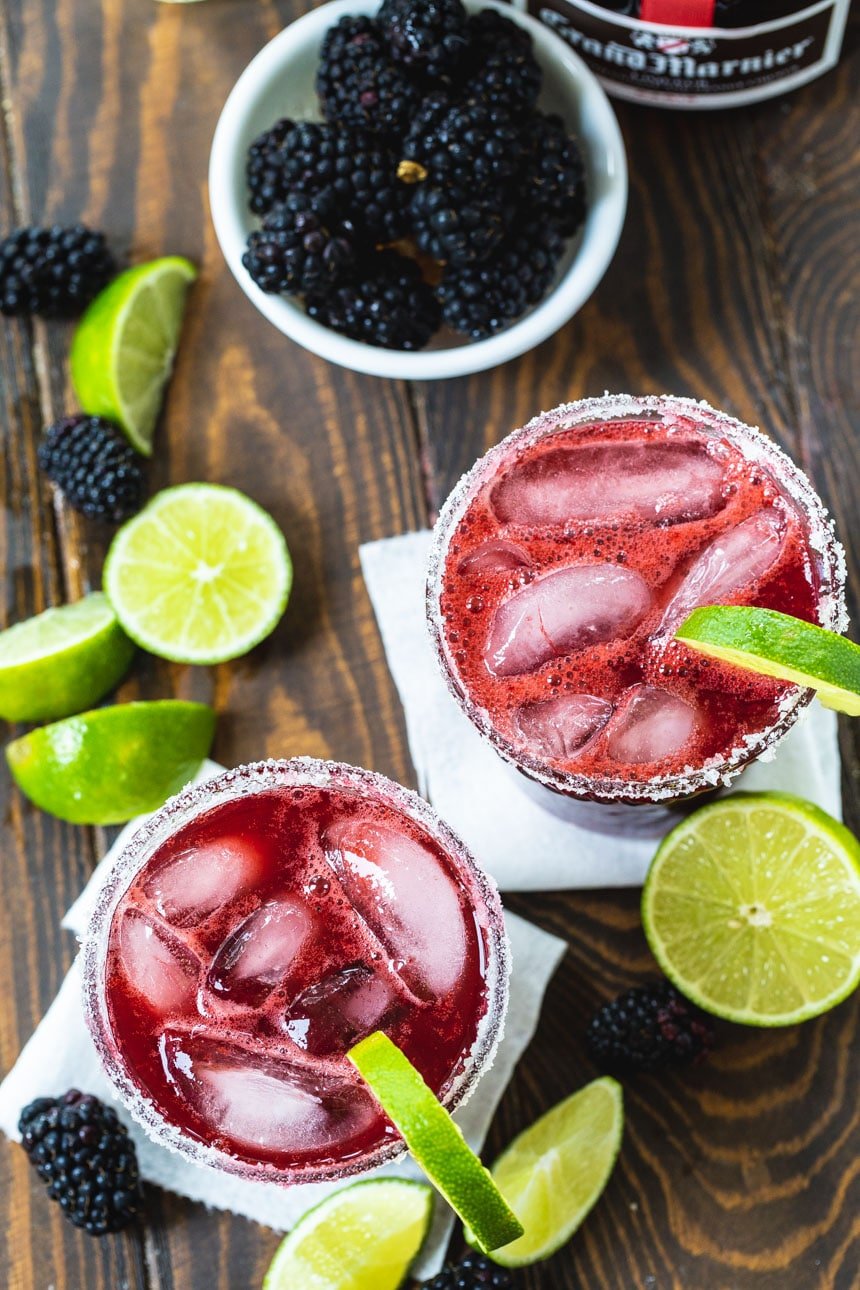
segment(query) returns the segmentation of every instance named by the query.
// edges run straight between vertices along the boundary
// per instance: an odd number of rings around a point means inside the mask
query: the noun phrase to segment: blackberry
[[[96,1097],[71,1089],[59,1098],[39,1097],[22,1110],[18,1124],[23,1147],[42,1180],[47,1184],[49,1197],[58,1201],[63,1211],[73,1224],[96,1236],[119,1231],[133,1221],[142,1210],[143,1199],[134,1144],[112,1108],[106,1106]]]
[[[326,35],[317,72],[316,87],[324,118],[329,122],[362,127],[384,135],[400,138],[420,104],[420,93],[392,63],[376,21],[362,16],[344,16]]]
[[[404,178],[404,167],[411,168],[410,177],[420,181],[427,178],[434,184],[457,186],[492,199],[501,207],[506,189],[523,163],[525,147],[521,132],[505,112],[490,103],[474,99],[453,103],[443,93],[430,96],[424,103],[405,139],[400,174]]]
[[[81,223],[73,226],[25,227],[18,229],[0,243],[0,312],[7,315],[40,315],[46,318],[63,318],[77,316],[111,278],[117,268],[103,233],[91,231]]]
[[[514,1285],[510,1272],[493,1263],[489,1258],[476,1254],[470,1254],[458,1264],[447,1264],[441,1273],[432,1279],[422,1283],[423,1290],[509,1290]]]
[[[584,221],[586,206],[586,189],[583,159],[576,139],[569,134],[561,116],[537,114],[537,118],[528,125],[534,144],[524,168],[523,183],[523,204],[531,219],[543,220],[566,237],[572,235]]]
[[[471,66],[477,67],[491,55],[498,52],[516,50],[526,50],[530,52],[532,48],[531,35],[522,27],[496,10],[487,8],[480,10],[469,17],[467,25],[467,37],[469,45],[468,61]]]
[[[140,458],[112,422],[97,416],[78,415],[65,418],[47,428],[38,450],[39,465],[61,491],[70,505],[87,516],[113,523],[121,523],[139,510],[143,500],[145,479]]]
[[[467,48],[467,14],[460,0],[383,0],[377,19],[395,61],[414,73],[422,74],[429,81],[437,81],[453,72]]]
[[[508,237],[488,260],[476,265],[447,269],[437,290],[443,319],[453,330],[475,339],[487,337],[502,329],[542,298],[552,282],[564,245],[562,237],[549,228],[528,233],[520,232]]]
[[[513,116],[523,116],[534,108],[542,87],[542,70],[529,49],[503,49],[489,55],[482,64],[471,72],[467,83],[468,93],[476,99],[504,110]]]
[[[585,1038],[591,1055],[601,1070],[611,1073],[653,1072],[667,1066],[684,1066],[703,1059],[714,1045],[714,1035],[710,1020],[689,1002],[666,980],[631,989],[599,1009],[589,1025]]]
[[[423,348],[440,325],[439,309],[431,287],[424,281],[416,262],[390,251],[382,251],[367,257],[363,276],[330,291],[309,294],[306,303],[309,316],[329,328],[367,344],[390,349],[415,350]]]
[[[421,251],[444,264],[461,265],[476,263],[486,259],[503,238],[505,229],[501,214],[493,204],[470,190],[468,186],[441,186],[422,182],[415,188],[410,207],[413,237]]]
[[[354,246],[348,232],[339,228],[324,194],[317,199],[300,192],[293,192],[267,215],[261,228],[250,234],[242,262],[257,285],[266,293],[299,294],[336,283],[346,277],[354,262]]]
[[[254,140],[248,151],[246,161],[246,177],[249,194],[249,207],[255,214],[264,215],[286,197],[282,147],[285,139],[296,126],[291,118],[282,118]]]

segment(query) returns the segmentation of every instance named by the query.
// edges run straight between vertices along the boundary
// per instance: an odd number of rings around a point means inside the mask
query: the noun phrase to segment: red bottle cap
[[[711,27],[714,23],[715,0],[641,0],[640,19],[675,27]]]

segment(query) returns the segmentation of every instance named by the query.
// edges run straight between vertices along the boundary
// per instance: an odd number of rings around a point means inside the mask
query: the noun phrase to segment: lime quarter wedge
[[[130,268],[120,275],[91,302],[75,331],[70,356],[72,383],[83,412],[106,417],[118,423],[135,449],[146,456],[151,456],[154,431],[179,341],[188,287],[198,274],[193,264],[180,256],[169,256]]]
[[[292,566],[285,539],[273,519],[251,499],[234,489],[212,484],[186,484],[162,491],[115,535],[104,567],[103,586],[125,631],[138,645],[154,654],[180,663],[215,664],[246,653],[273,630],[286,608],[292,580]]]
[[[815,690],[822,704],[852,716],[860,716],[860,648],[845,637],[821,627],[774,610],[745,606],[715,606],[696,609],[678,629],[677,638],[697,652],[740,667]]]
[[[662,969],[679,990],[705,1010],[731,1021],[760,1026],[781,1026],[803,1021],[826,1011],[850,994],[860,982],[860,842],[840,823],[807,801],[782,793],[737,794],[697,810],[664,839],[652,863],[643,892],[642,917],[649,944]]]
[[[523,1228],[486,1169],[467,1145],[461,1131],[405,1055],[382,1032],[376,1032],[357,1044],[348,1055],[403,1138],[416,1161],[450,1206],[473,1231],[476,1245],[485,1252],[509,1243],[522,1234]]]
[[[611,1077],[597,1079],[559,1103],[515,1139],[490,1170],[495,1181],[524,1224],[525,1232],[518,1240],[492,1253],[493,1261],[508,1267],[523,1266],[549,1257],[571,1238],[604,1190],[618,1156],[623,1130],[623,1103],[621,1086]]]
[[[424,1184],[401,1179],[375,1179],[354,1184],[334,1193],[303,1216],[278,1249],[264,1279],[263,1290],[399,1290],[425,1238],[432,1213],[432,1190]]]
[[[211,747],[216,715],[204,704],[170,700],[122,704],[90,711],[37,729],[8,744],[6,754],[11,773],[22,792],[41,809],[72,823],[104,825],[123,822],[156,809],[192,779]]]
[[[128,667],[134,652],[133,644],[122,630],[107,598],[101,592],[95,592],[72,604],[47,610],[0,633],[0,716],[9,721],[31,722],[60,718],[88,709],[118,684]]]

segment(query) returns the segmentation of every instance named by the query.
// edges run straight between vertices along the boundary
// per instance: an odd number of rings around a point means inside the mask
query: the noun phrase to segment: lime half
[[[37,729],[8,744],[6,754],[12,775],[22,792],[40,808],[71,823],[106,824],[125,822],[135,816],[155,810],[193,778],[211,747],[216,715],[204,704],[179,701],[159,701],[122,704],[90,711]]]
[[[134,646],[122,630],[107,598],[101,592],[95,592],[70,605],[49,609],[0,633],[0,716],[9,721],[37,721],[64,717],[90,707],[116,686],[127,670],[134,652]]]
[[[714,606],[696,609],[678,629],[677,638],[699,653],[769,676],[816,690],[821,704],[853,716],[860,716],[860,647],[837,633],[774,610],[745,606]]]
[[[405,1141],[414,1158],[436,1188],[474,1234],[475,1244],[485,1252],[509,1243],[522,1234],[523,1228],[486,1169],[467,1145],[461,1131],[408,1059],[386,1035],[376,1032],[356,1045],[348,1055]]]
[[[188,288],[198,275],[193,263],[179,256],[168,256],[125,270],[93,300],[85,312],[74,334],[70,357],[72,384],[83,412],[106,417],[120,425],[133,447],[144,455],[151,456],[154,431],[179,341]]]
[[[263,1290],[396,1290],[402,1284],[426,1236],[432,1212],[432,1190],[424,1184],[400,1179],[375,1179],[351,1185],[332,1194],[305,1215],[282,1242],[264,1278]]]
[[[818,1015],[844,999],[860,983],[860,843],[843,825],[809,802],[781,793],[737,794],[696,811],[665,838],[653,860],[643,892],[642,915],[648,941],[665,974],[685,995],[707,1011],[732,1021],[761,1026],[788,1025]]]
[[[524,1224],[525,1232],[519,1239],[492,1254],[493,1261],[508,1267],[524,1266],[549,1257],[572,1236],[604,1190],[618,1156],[623,1130],[623,1102],[621,1085],[606,1076],[592,1082],[558,1104],[516,1138],[490,1170],[495,1181]],[[471,1231],[466,1233],[467,1240],[473,1240]]]
[[[292,566],[285,539],[273,519],[253,501],[235,489],[209,484],[187,484],[164,490],[116,534],[109,551],[103,574],[103,585],[126,633],[142,647],[154,654],[180,663],[215,664],[246,653],[273,630],[286,608],[292,580]]]

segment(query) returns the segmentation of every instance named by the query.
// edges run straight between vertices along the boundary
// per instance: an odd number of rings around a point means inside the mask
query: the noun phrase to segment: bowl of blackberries
[[[592,294],[615,252],[627,204],[627,171],[620,131],[607,98],[586,65],[548,27],[506,4],[443,0],[331,0],[285,28],[249,64],[229,95],[213,139],[209,176],[210,201],[216,234],[231,271],[256,308],[286,336],[314,353],[352,370],[406,380],[451,377],[489,368],[530,350],[565,324]]]

